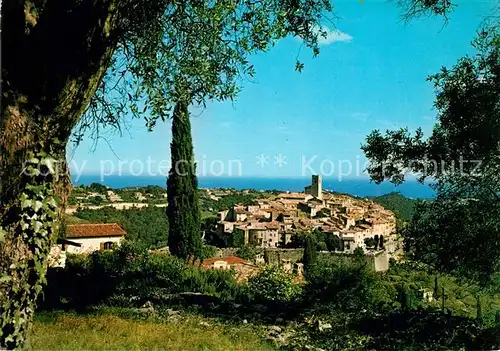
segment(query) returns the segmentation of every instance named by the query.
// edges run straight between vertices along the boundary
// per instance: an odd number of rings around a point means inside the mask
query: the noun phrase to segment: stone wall
[[[383,251],[377,252],[373,257],[373,261],[375,271],[378,272],[383,271],[387,271],[389,268],[389,257],[386,251],[385,250]]]
[[[257,255],[267,256],[269,263],[273,264],[280,260],[289,260],[293,263],[299,261],[303,256],[303,248],[294,249],[272,248],[265,249],[261,248],[256,248]],[[217,251],[216,256],[219,257],[235,256],[238,249],[236,248],[219,248]],[[266,250],[267,254],[264,254]]]
[[[284,249],[280,248],[274,249],[266,249],[256,248],[257,254],[267,259],[266,263],[273,264],[277,264],[281,259],[281,262],[286,261],[293,263],[300,261],[303,256],[303,248],[293,249]],[[370,266],[377,272],[383,271],[387,271],[389,267],[389,257],[386,251],[381,251],[371,254],[365,256]],[[235,248],[222,248],[217,250],[217,257],[235,256],[237,249]],[[352,256],[347,253],[342,253],[338,252],[334,253],[326,251],[324,252],[319,252],[319,255],[323,255],[328,256],[332,255],[342,257]]]

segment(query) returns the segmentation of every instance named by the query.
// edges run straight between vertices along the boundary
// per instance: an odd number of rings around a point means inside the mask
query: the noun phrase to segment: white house
[[[89,224],[67,225],[67,238],[73,242],[81,245],[80,247],[74,246],[69,246],[66,250],[70,253],[88,253],[99,250],[107,250],[111,249],[116,245],[120,245],[120,242],[123,240],[126,233],[117,223],[113,223],[109,224]]]

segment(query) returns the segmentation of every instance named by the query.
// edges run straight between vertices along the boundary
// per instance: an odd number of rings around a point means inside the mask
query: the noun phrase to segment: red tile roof
[[[278,195],[278,198],[287,199],[305,199],[307,196],[307,194],[301,193],[282,193]]]
[[[116,223],[109,224],[89,224],[67,225],[67,238],[77,238],[96,237],[119,236],[123,236],[127,233]]]

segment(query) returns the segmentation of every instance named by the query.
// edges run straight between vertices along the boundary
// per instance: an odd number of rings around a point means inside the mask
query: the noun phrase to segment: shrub
[[[314,264],[317,260],[316,245],[314,238],[310,235],[305,238],[305,242],[304,253],[302,261],[304,265],[304,266],[307,270],[309,266]]]
[[[253,260],[255,257],[257,253],[255,248],[248,246],[243,246],[243,247],[238,249],[236,252],[236,256],[237,256],[246,260]]]
[[[365,238],[364,242],[367,248],[376,248],[378,244],[378,243],[375,239],[370,237],[371,238]],[[378,237],[377,238],[378,240]]]
[[[293,276],[274,266],[266,267],[266,268],[257,275],[251,277],[248,281],[248,287],[250,298],[255,301],[262,302],[272,301],[281,302],[290,302],[294,300],[299,296],[301,288],[293,282]]]
[[[304,289],[304,301],[314,307],[324,308],[327,310],[338,309],[348,311],[359,311],[363,309],[370,309],[373,301],[373,289],[375,285],[375,279],[374,272],[368,269],[368,265],[352,258],[331,256],[318,259],[317,263],[310,266],[306,272],[306,277],[307,283]]]
[[[317,251],[326,251],[328,250],[327,245],[326,243],[322,241],[323,242],[318,242],[317,245]]]
[[[342,241],[338,235],[337,235],[330,234],[325,236],[325,242],[329,251],[334,251],[343,249],[342,248]]]
[[[87,256],[79,255],[68,255],[67,264],[65,270],[50,270],[48,274],[48,285],[45,294],[46,298],[42,303],[42,307],[49,308],[63,307],[76,308],[82,308],[102,303],[126,307],[138,305],[146,300],[153,300],[157,303],[162,303],[171,294],[183,292],[196,292],[213,295],[226,299],[231,298],[237,294],[238,286],[232,271],[204,270],[198,267],[188,266],[181,260],[166,254],[150,254],[141,246],[125,242],[121,247],[113,251],[97,251]]]
[[[211,245],[207,245],[203,244],[202,249],[201,255],[201,259],[205,259],[215,257],[217,253],[217,247]]]

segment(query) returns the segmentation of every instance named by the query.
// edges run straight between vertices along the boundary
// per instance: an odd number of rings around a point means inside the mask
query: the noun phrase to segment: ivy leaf
[[[10,281],[11,279],[12,281],[12,277],[7,275],[4,275],[0,277],[0,283],[5,283]]]

